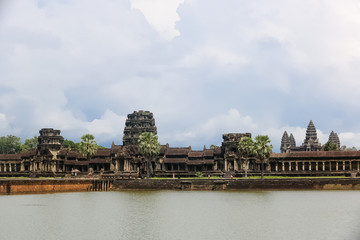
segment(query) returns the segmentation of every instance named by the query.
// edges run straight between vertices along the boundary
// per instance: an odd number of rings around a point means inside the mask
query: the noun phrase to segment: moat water
[[[303,240],[360,239],[360,191],[282,191],[226,192],[204,192],[152,191],[148,192],[98,192],[0,196],[0,239],[34,239],[38,240],[67,239],[99,239],[104,240],[111,239],[150,239],[157,240],[168,239],[172,240],[177,239],[232,239]]]

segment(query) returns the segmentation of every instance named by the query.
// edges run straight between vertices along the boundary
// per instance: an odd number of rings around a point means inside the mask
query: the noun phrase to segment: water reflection
[[[188,239],[287,239],[359,239],[360,192],[354,191],[286,191],[242,192],[160,192],[155,191],[143,192],[103,192],[0,196],[1,211],[0,218],[0,239]]]

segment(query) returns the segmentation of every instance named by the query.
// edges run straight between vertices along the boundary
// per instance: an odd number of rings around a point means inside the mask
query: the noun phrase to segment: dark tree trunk
[[[245,162],[245,178],[247,178],[248,162],[248,159],[246,159]]]
[[[150,178],[153,174],[153,170],[152,166],[151,159],[148,158],[147,161],[147,178]]]
[[[261,163],[261,179],[263,179],[264,175],[264,160],[262,160]]]

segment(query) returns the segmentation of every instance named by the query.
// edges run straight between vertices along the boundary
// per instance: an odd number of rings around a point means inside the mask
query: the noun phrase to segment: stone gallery
[[[123,145],[112,144],[111,148],[97,150],[95,154],[88,159],[77,151],[69,148],[65,148],[62,144],[64,140],[59,130],[48,128],[40,129],[37,148],[21,154],[0,154],[0,175],[22,175],[26,176],[36,174],[50,176],[62,176],[76,171],[79,175],[88,175],[88,173],[111,175],[119,177],[144,177],[146,172],[146,166],[143,156],[138,152],[137,142],[142,132],[150,132],[157,134],[154,116],[150,111],[134,111],[132,114],[128,114],[123,135]],[[242,137],[251,137],[251,133],[227,133],[222,136],[223,140],[221,146],[214,146],[200,150],[192,150],[191,146],[187,147],[170,147],[169,144],[161,145],[160,153],[152,162],[155,176],[162,177],[170,177],[174,175],[178,177],[193,176],[200,172],[205,176],[222,176],[226,175],[243,176],[246,166],[249,175],[259,175],[261,171],[261,162],[255,158],[251,158],[247,165],[241,160],[237,149],[238,143]],[[309,176],[350,175],[360,172],[360,151],[322,151],[313,122],[309,122],[304,141],[300,146],[296,146],[296,142],[294,136],[285,132],[281,140],[281,153],[274,153],[265,161],[264,170],[266,175]],[[340,143],[337,133],[332,132],[328,138],[339,147]]]

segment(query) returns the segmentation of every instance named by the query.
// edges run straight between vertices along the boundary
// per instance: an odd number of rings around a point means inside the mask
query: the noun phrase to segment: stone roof
[[[184,155],[182,156],[187,156],[190,150],[189,148],[168,148],[165,153],[165,155],[172,156],[179,156]]]
[[[271,159],[298,158],[326,158],[330,159],[333,158],[350,158],[354,157],[356,158],[360,158],[360,151],[313,151],[309,152],[303,151],[296,151],[298,152],[280,153],[272,153],[270,157]]]
[[[0,154],[0,160],[21,160],[21,154]]]
[[[186,158],[164,158],[164,163],[183,163],[187,162],[188,159]]]
[[[190,158],[203,158],[204,154],[204,152],[202,151],[189,151],[188,156]]]

